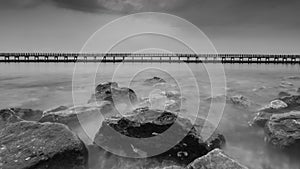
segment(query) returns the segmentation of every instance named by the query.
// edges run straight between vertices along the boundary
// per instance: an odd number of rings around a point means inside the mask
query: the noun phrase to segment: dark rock
[[[80,141],[76,135],[69,130],[66,126],[61,124],[45,123],[43,124],[35,122],[18,122],[9,125],[4,129],[0,131],[0,160],[1,168],[6,169],[50,169],[85,169],[87,162],[87,151],[85,145]]]
[[[167,82],[163,79],[159,77],[152,77],[154,78],[147,79],[144,81],[146,85],[154,85],[160,83],[165,83]]]
[[[195,161],[188,165],[187,169],[246,169],[248,168],[240,164],[239,163],[228,156],[221,150],[219,149],[215,149],[206,155],[195,160]]]
[[[300,112],[288,112],[290,113],[276,114],[272,115],[270,119],[267,123],[265,127],[266,141],[270,143],[272,145],[279,148],[287,148],[300,145]]]
[[[95,92],[95,93],[89,101],[89,103],[91,103],[97,101],[109,101],[113,103],[114,104],[124,103],[130,106],[136,104],[138,100],[137,97],[137,96],[133,90],[125,87],[120,88],[116,82],[107,82],[100,84],[96,87]]]
[[[9,109],[2,109],[4,110],[0,110],[0,130],[4,128],[9,124],[19,122],[24,120],[20,118],[11,110]]]
[[[216,132],[214,127],[209,122],[209,126],[203,124],[207,121],[200,118],[196,120],[195,125],[192,125],[191,121],[176,115],[170,112],[158,110],[153,110],[146,108],[140,108],[125,116],[114,117],[106,119],[103,123],[99,131],[96,135],[94,142],[102,147],[124,153],[128,156],[133,157],[144,157],[152,156],[158,160],[168,160],[173,161],[180,165],[184,164],[186,165],[195,159],[206,154],[215,148],[220,148],[225,144],[225,140],[224,136]],[[202,131],[211,131],[212,135],[207,140],[203,140],[204,136]],[[180,139],[178,142],[175,140]]]
[[[283,97],[290,96],[292,95],[286,92],[282,91],[278,94],[279,97]]]
[[[297,93],[300,93],[300,88],[298,88],[297,91]]]

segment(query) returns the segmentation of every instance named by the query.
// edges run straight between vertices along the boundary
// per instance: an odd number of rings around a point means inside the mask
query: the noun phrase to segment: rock
[[[5,111],[8,112],[12,112],[17,116],[22,119],[28,121],[38,121],[42,116],[43,112],[40,110],[25,109],[19,108],[8,108],[10,109],[5,109],[1,110],[1,112]]]
[[[278,94],[279,97],[283,97],[290,96],[292,95],[286,92],[282,91]]]
[[[293,86],[293,83],[286,81],[281,81],[280,87],[284,88],[288,88]]]
[[[276,109],[275,110],[286,108],[288,107],[287,103],[283,102],[285,101],[279,100],[274,100],[270,102],[271,103],[267,105],[260,110],[272,109]]]
[[[2,109],[4,110],[0,110],[0,130],[4,128],[9,124],[19,122],[24,120],[20,118],[14,113],[14,112],[9,109]]]
[[[234,96],[230,97],[230,100],[229,100],[232,104],[239,105],[243,107],[248,107],[252,104],[251,103],[248,98],[245,98],[247,97],[240,95],[236,95],[238,96]]]
[[[159,83],[165,83],[167,82],[163,79],[159,77],[152,77],[154,78],[147,79],[143,82],[147,85],[152,85],[152,86]]]
[[[84,169],[87,164],[87,150],[85,146],[77,136],[69,130],[66,126],[61,124],[45,123],[43,124],[35,122],[19,122],[8,125],[5,129],[0,131],[0,145],[1,149],[0,153],[2,168],[5,169],[43,169],[47,168],[52,169]]]
[[[72,107],[65,109],[65,106],[62,110],[62,107],[58,109],[53,109],[53,111],[49,110],[44,112],[42,118],[38,121],[42,123],[47,122],[59,123],[64,124],[70,127],[76,126],[80,125],[79,118],[84,119],[93,119],[97,120],[101,115],[101,113],[104,117],[105,113],[112,113],[109,111],[113,111],[113,107],[110,102],[101,102],[101,104],[92,104],[94,103]],[[99,124],[101,123],[99,120]]]
[[[106,82],[101,84],[100,83],[97,87],[96,86],[95,93],[89,101],[89,103],[91,103],[97,101],[109,101],[116,105],[116,104],[120,104],[124,103],[130,106],[136,104],[138,100],[137,97],[137,96],[133,90],[125,87],[120,88],[116,82]]]
[[[116,151],[132,157],[139,157],[152,156],[158,160],[170,160],[175,162],[180,165],[190,163],[195,159],[206,154],[215,148],[220,148],[225,144],[225,140],[224,136],[216,132],[214,127],[212,125],[204,126],[205,120],[199,118],[193,126],[189,120],[176,115],[173,113],[166,111],[156,110],[152,110],[148,108],[139,108],[124,117],[114,117],[106,119],[103,123],[99,131],[96,135],[94,142],[102,147]],[[203,135],[202,128],[205,132],[210,131],[213,133],[207,141],[203,140]],[[171,144],[179,138],[183,138],[173,144]],[[168,130],[171,126],[172,130]]]
[[[290,76],[285,79],[294,80],[300,80],[300,77],[298,76]]]
[[[52,108],[44,111],[43,113],[43,117],[44,116],[48,114],[51,114],[52,113],[61,111],[66,110],[70,107],[64,106],[60,106],[58,107]]]
[[[300,108],[300,95],[293,95],[295,96],[284,97],[279,99],[281,100],[287,104],[289,108],[294,109],[298,108],[299,106]]]
[[[246,169],[248,168],[242,165],[225,154],[222,150],[218,149],[215,149],[206,155],[195,160],[195,161],[188,165],[187,169]]]
[[[288,112],[290,113],[277,114],[273,114],[268,122],[267,122],[265,127],[266,141],[272,145],[279,148],[287,148],[300,145],[300,112]]]
[[[298,88],[297,91],[297,93],[300,93],[300,88]]]
[[[163,91],[163,92],[152,94],[151,94],[149,98],[142,98],[141,100],[141,104],[140,102],[139,107],[148,107],[151,109],[157,109],[170,111],[175,112],[179,112],[184,110],[181,107],[183,101],[185,101],[185,99],[181,97],[180,93],[175,91]]]
[[[264,127],[265,125],[272,115],[271,113],[267,113],[267,112],[262,111],[257,113],[256,114],[256,115],[252,121],[248,123],[251,125],[249,126],[253,126],[256,125],[254,126]]]

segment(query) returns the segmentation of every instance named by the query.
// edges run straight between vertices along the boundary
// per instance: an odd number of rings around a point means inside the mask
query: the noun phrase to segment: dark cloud
[[[282,0],[0,0],[1,7],[32,7],[37,6],[43,3],[50,3],[56,6],[69,9],[87,12],[102,12],[132,13],[146,11],[168,12],[185,18],[199,25],[215,25],[220,26],[224,25],[247,24],[259,24],[263,25],[266,24],[278,26],[300,26],[300,19],[297,18],[300,16],[300,0],[290,0],[286,1]]]

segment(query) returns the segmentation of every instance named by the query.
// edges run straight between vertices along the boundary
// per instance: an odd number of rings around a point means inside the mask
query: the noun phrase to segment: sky
[[[159,12],[171,14],[183,18],[195,25],[207,36],[214,46],[218,53],[263,53],[286,54],[300,54],[300,0],[0,0],[0,52],[79,52],[93,34],[103,26],[120,17],[141,12]],[[141,17],[135,20],[135,24],[132,24],[131,30],[137,30],[141,27],[147,25],[152,28],[160,27],[175,34],[184,34],[186,38],[193,39],[194,32],[189,29],[186,25],[172,22],[153,17],[151,21]],[[97,45],[101,45],[111,39],[115,38],[115,33],[103,35]],[[143,38],[154,44],[157,38],[151,39]],[[124,31],[121,26],[117,31]],[[141,42],[141,38],[137,38],[138,42]]]

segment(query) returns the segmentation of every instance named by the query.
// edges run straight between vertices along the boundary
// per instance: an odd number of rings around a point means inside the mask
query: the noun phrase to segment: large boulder
[[[206,155],[195,160],[195,161],[188,165],[187,169],[246,169],[248,168],[244,166],[231,158],[224,153],[223,151],[219,149],[215,149]]]
[[[287,148],[300,145],[300,112],[298,111],[296,112],[292,112],[280,114],[276,114],[272,115],[270,119],[267,123],[265,127],[266,141],[270,143],[272,145],[276,147],[283,148]]]
[[[90,98],[89,103],[103,101],[109,101],[113,103],[114,104],[126,104],[129,106],[136,104],[138,101],[137,96],[133,90],[125,87],[119,87],[117,83],[115,82],[106,82],[98,85],[95,90],[95,94],[93,94],[91,100]]]
[[[61,124],[29,122],[18,122],[9,125],[4,129],[0,131],[0,168],[7,169],[78,169],[85,169],[87,162],[87,150],[85,146],[77,136],[69,130],[66,126]]]
[[[222,147],[225,143],[225,139],[224,136],[215,131],[215,127],[208,123],[210,125],[204,125],[206,121],[202,119],[197,119],[194,125],[189,120],[176,115],[176,114],[167,111],[157,110],[152,110],[148,108],[140,108],[124,116],[118,116],[106,119],[103,123],[99,131],[95,137],[94,142],[105,149],[109,149],[119,153],[120,151],[124,156],[137,157],[147,157],[152,156],[158,160],[168,160],[173,161],[180,165],[187,165],[195,159],[206,154],[213,149]],[[207,135],[210,131],[212,135],[206,140],[204,140],[205,136],[205,131]]]

